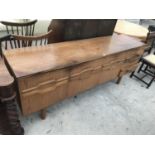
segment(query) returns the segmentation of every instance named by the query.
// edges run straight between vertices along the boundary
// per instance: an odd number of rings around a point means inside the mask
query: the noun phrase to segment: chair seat
[[[149,54],[151,55],[148,55],[142,58],[143,61],[149,64],[154,67],[155,67],[155,55],[153,54]]]

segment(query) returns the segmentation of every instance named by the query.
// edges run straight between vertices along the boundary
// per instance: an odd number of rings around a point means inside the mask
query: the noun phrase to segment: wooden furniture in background
[[[36,46],[47,45],[48,43],[48,39],[52,33],[52,30],[47,33],[39,36],[26,36],[12,35],[8,35],[0,38],[0,55],[2,55],[2,52],[6,51],[5,50],[17,48],[27,47],[32,46]]]
[[[141,81],[147,85],[147,88],[149,88],[155,79],[155,55],[151,54],[148,55],[141,58],[141,64],[137,72],[138,73],[142,72],[145,73],[145,77],[147,75],[151,77],[150,81],[148,82],[147,82],[143,80],[144,76],[141,78],[135,74],[135,71],[131,73],[130,77],[132,78],[133,76]]]
[[[148,54],[150,54],[155,45],[155,26],[151,25],[148,27],[148,32],[146,40],[145,44],[146,42],[147,46],[148,47],[146,47],[144,52]]]
[[[8,34],[12,34],[26,36],[32,36],[34,35],[34,31],[35,25],[37,21],[38,20],[32,20],[34,21],[22,22],[16,22],[4,21],[0,21],[1,24],[5,25],[7,33]]]
[[[48,43],[48,38],[52,35],[52,31],[51,29],[48,33],[37,36],[26,36],[12,35],[13,38],[12,43],[12,48],[23,48],[21,47],[36,46],[47,45]],[[14,47],[13,46],[14,44]]]
[[[18,101],[23,115],[28,115],[46,108],[47,107],[66,98],[76,95],[81,92],[91,88],[102,83],[106,82],[110,80],[116,79],[120,80],[123,75],[134,70],[137,66],[140,56],[143,54],[144,44],[136,39],[126,36],[113,34],[115,35],[104,37],[100,37],[94,38],[75,41],[71,41],[51,44],[45,46],[35,47],[30,47],[10,50],[4,53],[4,56],[12,74],[16,80],[17,91],[18,97]]]
[[[86,39],[95,37],[112,35],[113,33],[114,28],[117,21],[116,19],[55,19],[53,20],[52,20],[48,28],[48,30],[53,30],[53,34],[52,35],[49,39],[49,43],[54,43],[58,42],[75,40]]]
[[[140,65],[138,70],[133,71],[130,76],[131,78],[134,77],[136,78],[147,85],[147,88],[149,88],[153,82],[155,78],[155,55],[152,54],[151,53],[153,48],[154,50],[155,42],[155,26],[150,25],[148,28],[149,32],[148,32],[146,40],[146,44],[147,44],[145,49],[144,50],[144,54],[140,59],[141,65]],[[144,79],[145,76],[147,76],[151,77],[150,81],[148,82],[145,80]],[[142,77],[138,76],[142,74],[139,73],[144,73],[141,75],[143,75]],[[153,52],[154,54],[155,54],[155,52]]]
[[[18,113],[15,101],[16,99],[16,93],[14,87],[14,79],[10,74],[8,71],[8,70],[5,65],[4,61],[0,56],[0,134],[15,134],[19,135],[20,134],[24,134],[24,132],[23,128],[22,128],[18,117]]]
[[[131,36],[137,38],[142,39],[140,40],[145,41],[147,37],[148,32],[147,28],[144,27],[140,25],[136,24],[123,20],[117,20],[117,21],[114,31],[115,32],[119,34],[123,34]]]
[[[10,39],[10,36],[12,35],[5,35],[7,36],[0,37],[0,57],[2,57],[2,53],[4,49],[7,49],[7,41],[11,40]],[[5,45],[4,46],[4,44],[5,44]]]
[[[35,46],[39,46],[48,44],[48,39],[52,33],[52,30],[50,31],[46,34],[45,34],[38,36],[26,36],[12,35],[8,35],[0,38],[0,54],[1,58],[3,55],[2,51],[3,52],[8,49],[20,48],[24,47]],[[44,119],[45,117],[45,113],[44,111],[46,110],[41,110],[41,118]],[[5,44],[2,44],[3,43]]]

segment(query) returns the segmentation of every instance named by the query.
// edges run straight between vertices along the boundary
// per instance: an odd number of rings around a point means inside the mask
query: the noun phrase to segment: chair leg
[[[42,120],[46,119],[46,109],[42,109],[40,112],[40,117]]]
[[[147,86],[147,88],[149,88],[155,79],[155,74],[154,77],[153,76],[150,82]]]
[[[135,71],[134,71],[130,74],[130,78],[132,78],[133,74],[134,76]]]
[[[145,72],[148,68],[148,65],[147,64],[144,70]]]
[[[120,82],[122,78],[122,76],[121,76],[117,79],[116,84],[120,84]]]
[[[144,65],[143,61],[140,67],[137,72],[138,74],[140,72]]]

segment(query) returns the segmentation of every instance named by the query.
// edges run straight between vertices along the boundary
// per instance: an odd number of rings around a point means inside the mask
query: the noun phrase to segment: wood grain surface
[[[13,83],[14,79],[13,78],[8,71],[8,70],[5,65],[4,61],[0,56],[0,87],[7,86]]]
[[[94,87],[95,86],[111,80],[116,79],[121,77],[128,72],[131,72],[136,69],[139,59],[143,52],[143,49],[139,48],[140,49],[135,49],[125,52],[108,56],[95,60],[68,67],[61,69],[56,70],[25,77],[18,78],[18,83],[21,101],[21,104],[23,115],[27,115],[36,112],[64,99],[78,94],[79,93]]]
[[[133,38],[127,36],[114,34],[113,36],[101,37],[100,37],[89,39],[75,41],[71,41],[51,44],[47,45],[48,46],[32,47],[24,48],[11,50],[4,53],[4,55],[8,63],[12,69],[14,73],[17,78],[28,76],[36,74],[43,72],[46,72],[71,66],[90,61],[98,59],[109,55],[126,51],[140,47],[144,45],[143,43]]]

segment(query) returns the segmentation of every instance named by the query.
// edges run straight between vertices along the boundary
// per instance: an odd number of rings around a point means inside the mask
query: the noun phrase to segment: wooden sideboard
[[[75,95],[102,83],[115,79],[119,82],[122,76],[128,72],[134,71],[137,66],[139,58],[143,53],[144,44],[138,40],[128,36],[122,35],[113,34],[112,36],[100,37],[93,38],[74,41],[69,41],[58,43],[50,44],[46,46],[34,47],[30,47],[18,49],[11,50],[4,52],[4,57],[9,68],[11,73],[14,77],[16,85],[16,90],[18,97],[18,101],[23,115],[28,115],[46,108],[51,105],[64,99]]]

